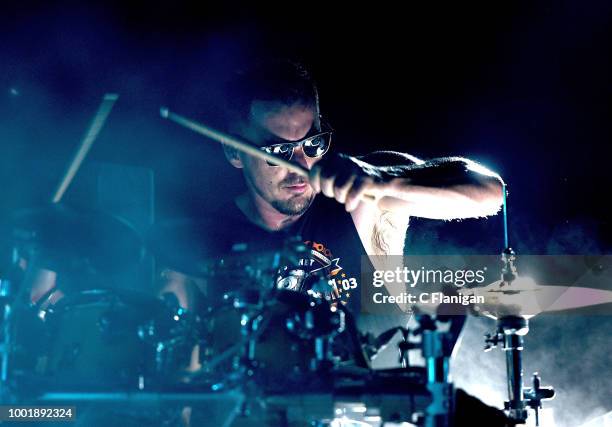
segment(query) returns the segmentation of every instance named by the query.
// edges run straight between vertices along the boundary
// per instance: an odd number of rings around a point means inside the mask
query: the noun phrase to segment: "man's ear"
[[[224,153],[227,159],[230,163],[233,166],[237,168],[243,168],[243,164],[241,159],[237,150],[232,147],[229,146],[224,144],[223,147]]]

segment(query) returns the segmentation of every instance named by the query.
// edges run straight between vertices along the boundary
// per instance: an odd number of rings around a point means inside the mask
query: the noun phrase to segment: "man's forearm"
[[[499,176],[471,160],[457,157],[441,158],[423,162],[398,163],[402,158],[400,153],[383,156],[378,155],[374,160],[377,164],[373,165],[382,181],[386,183],[382,205],[383,209],[394,210],[408,210],[410,215],[441,219],[467,218],[492,215],[498,212],[502,202],[503,182]],[[392,165],[384,165],[385,156]]]

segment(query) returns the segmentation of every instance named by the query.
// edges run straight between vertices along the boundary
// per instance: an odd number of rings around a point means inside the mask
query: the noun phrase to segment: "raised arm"
[[[354,157],[341,155],[319,162],[312,171],[314,189],[345,204],[347,211],[352,211],[360,207],[363,194],[369,194],[376,198],[379,210],[405,214],[406,215],[445,220],[489,216],[498,212],[502,202],[502,180],[498,175],[475,162],[461,157],[449,157],[423,161],[407,154],[392,152],[377,152],[361,157]]]
[[[503,182],[499,176],[473,161],[458,156],[424,161],[407,154],[384,151],[357,158],[343,155],[332,156],[316,164],[311,171],[311,184],[315,190],[342,203],[351,214],[365,249],[369,255],[402,255],[410,216],[447,220],[488,216],[498,212],[502,203]],[[375,197],[374,203],[366,201],[364,194]]]

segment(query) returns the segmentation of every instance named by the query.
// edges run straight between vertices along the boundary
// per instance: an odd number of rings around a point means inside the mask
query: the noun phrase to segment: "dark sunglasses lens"
[[[303,149],[306,156],[313,158],[320,157],[325,154],[328,150],[331,142],[330,134],[324,134],[322,135],[318,135],[304,142]]]
[[[292,156],[293,152],[293,144],[280,144],[276,145],[267,147],[263,147],[264,151],[270,154],[272,154],[280,158],[285,160],[289,160]],[[266,162],[272,166],[279,166],[270,162]]]

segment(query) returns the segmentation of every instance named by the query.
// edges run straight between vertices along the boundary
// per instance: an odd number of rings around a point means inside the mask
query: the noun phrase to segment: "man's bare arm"
[[[503,182],[498,175],[475,162],[461,157],[448,157],[422,161],[411,156],[390,152],[371,154],[358,159],[377,168],[378,175],[375,179],[380,199],[377,206],[383,211],[402,212],[412,216],[445,220],[488,216],[496,214],[500,209],[503,198],[502,190]],[[347,194],[346,205],[357,202],[350,196],[360,195],[359,194]],[[376,195],[377,191],[372,189],[372,194]]]
[[[388,211],[434,219],[453,219],[488,216],[498,212],[502,202],[502,181],[500,177],[477,163],[465,158],[455,157],[442,158],[424,161],[402,153],[390,152],[376,152],[362,157],[338,156],[318,163],[311,172],[314,189],[345,204],[347,211],[353,211],[362,203],[365,194],[375,196],[380,211]]]

